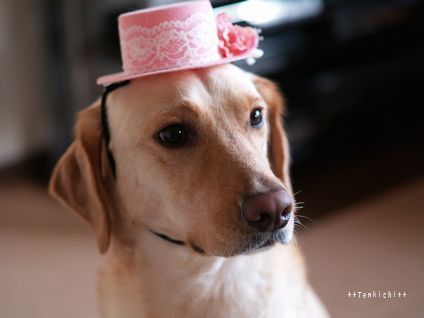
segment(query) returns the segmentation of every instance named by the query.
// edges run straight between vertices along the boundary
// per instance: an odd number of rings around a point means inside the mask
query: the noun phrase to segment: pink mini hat
[[[260,57],[263,52],[257,49],[259,38],[257,30],[249,27],[243,27],[232,25],[229,18],[225,13],[221,13],[215,18],[209,1],[202,0],[198,1],[187,2],[131,12],[120,15],[118,19],[121,54],[123,68],[122,72],[104,76],[97,79],[97,84],[107,85],[118,82],[144,76],[175,71],[206,67],[223,64],[242,59],[248,59],[248,62],[254,62],[254,58]]]

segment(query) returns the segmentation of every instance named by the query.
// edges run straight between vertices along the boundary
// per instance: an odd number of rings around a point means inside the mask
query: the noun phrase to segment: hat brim
[[[166,73],[181,71],[185,70],[205,68],[229,63],[240,60],[242,60],[252,57],[253,48],[245,53],[240,55],[223,58],[213,62],[205,64],[199,65],[189,65],[181,67],[168,69],[149,72],[141,73],[133,73],[121,72],[103,76],[99,77],[96,82],[99,85],[107,85],[123,81],[149,76]]]

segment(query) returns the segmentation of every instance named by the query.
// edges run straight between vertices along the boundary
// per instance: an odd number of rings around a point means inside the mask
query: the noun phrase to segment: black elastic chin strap
[[[107,111],[107,107],[106,103],[108,94],[116,89],[124,86],[129,84],[130,82],[129,80],[121,82],[115,83],[104,87],[104,90],[101,99],[101,125],[106,149],[107,157],[113,176],[116,177],[116,164],[112,153],[109,148],[110,140],[111,137],[110,132]],[[164,240],[177,245],[186,245],[183,241],[176,240],[169,237],[163,234],[158,233],[153,231],[150,231],[154,234]]]
[[[107,108],[106,103],[108,94],[114,90],[129,84],[130,82],[129,80],[121,82],[115,83],[104,87],[104,90],[101,99],[101,124],[103,133],[103,137],[105,144],[106,149],[107,157],[112,173],[115,178],[116,175],[116,164],[113,156],[109,148],[110,138],[110,132],[107,112]]]

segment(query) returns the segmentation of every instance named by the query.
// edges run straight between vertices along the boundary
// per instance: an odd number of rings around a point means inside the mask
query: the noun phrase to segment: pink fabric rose
[[[250,27],[242,27],[235,25],[231,24],[230,17],[225,13],[219,13],[216,18],[217,28],[219,43],[219,51],[222,57],[228,57],[240,55],[257,47],[259,41],[259,37],[257,31]]]

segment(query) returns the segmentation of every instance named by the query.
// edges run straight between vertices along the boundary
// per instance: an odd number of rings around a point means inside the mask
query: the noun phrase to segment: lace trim
[[[120,28],[120,34],[123,65],[123,69],[129,73],[154,71],[180,67],[181,66],[194,66],[212,62],[219,59],[220,55],[217,49],[218,43],[216,25],[214,17],[208,14],[198,12],[190,16],[184,20],[166,21],[150,28],[139,26],[131,26],[126,29]]]

